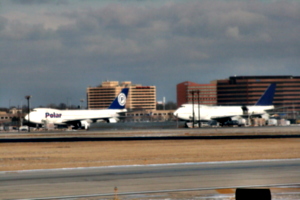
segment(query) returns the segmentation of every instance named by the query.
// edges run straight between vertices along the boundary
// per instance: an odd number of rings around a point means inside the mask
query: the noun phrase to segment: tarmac
[[[267,137],[299,137],[300,133],[300,125],[288,126],[274,126],[252,127],[213,127],[191,128],[176,128],[176,122],[170,123],[158,123],[128,123],[106,124],[101,123],[93,125],[90,130],[68,130],[64,129],[56,130],[31,130],[31,132],[17,131],[16,130],[8,132],[0,131],[0,140],[1,139],[28,138],[84,138],[84,137],[88,138],[92,137],[97,138],[107,138],[150,137],[171,137],[181,137],[186,138],[190,136],[207,138],[212,137],[223,139],[224,136],[237,137],[243,137],[248,136],[255,138],[266,136]]]

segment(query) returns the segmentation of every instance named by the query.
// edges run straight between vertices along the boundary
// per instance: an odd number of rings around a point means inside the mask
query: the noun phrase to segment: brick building
[[[217,103],[217,91],[216,84],[212,82],[209,84],[198,84],[193,82],[187,81],[177,84],[177,105],[178,107],[182,105],[183,104],[192,103],[192,102],[194,98],[194,103],[198,104],[200,100],[200,104],[207,105],[216,105]],[[198,97],[198,90],[199,92],[199,96],[201,97]],[[194,91],[194,94],[191,93]]]
[[[300,76],[232,76],[227,79],[223,80],[217,80],[217,105],[253,105],[257,102],[260,97],[271,83],[276,83],[276,90],[274,98],[273,104],[278,111],[292,114],[300,111]]]

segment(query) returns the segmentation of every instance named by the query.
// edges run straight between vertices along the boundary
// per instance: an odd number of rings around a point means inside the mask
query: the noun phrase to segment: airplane
[[[129,88],[124,88],[118,95],[107,109],[93,110],[63,110],[48,108],[36,108],[32,110],[29,114],[25,116],[25,118],[29,123],[37,126],[41,126],[46,123],[52,123],[55,125],[62,125],[73,126],[76,128],[83,128],[87,130],[90,128],[90,124],[99,121],[105,121],[109,123],[116,123],[121,116],[123,114],[127,112],[126,107],[125,109],[127,95],[128,95]]]
[[[220,125],[224,125],[225,122],[232,122],[242,118],[257,117],[268,119],[268,115],[267,110],[274,109],[273,100],[276,88],[276,84],[272,83],[266,90],[254,106],[218,106],[200,105],[184,104],[180,107],[174,112],[174,116],[178,118],[179,120],[186,121],[186,123],[195,121],[199,121],[199,111],[200,113],[200,121],[207,122],[214,120],[220,123]],[[194,110],[192,109],[194,105]],[[194,120],[192,119],[194,115]]]

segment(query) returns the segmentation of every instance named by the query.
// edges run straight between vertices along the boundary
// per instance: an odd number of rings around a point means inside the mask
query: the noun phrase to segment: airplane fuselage
[[[74,121],[91,120],[116,118],[120,116],[119,115],[118,113],[122,113],[126,112],[126,109],[114,109],[92,110],[62,110],[47,108],[36,108],[29,114],[30,122],[38,124],[42,124],[45,122],[52,123],[60,125],[65,125],[66,123],[64,122]],[[28,120],[28,114],[24,119]]]
[[[111,123],[117,122],[119,118],[121,113],[127,112],[125,105],[126,105],[126,99],[128,94],[129,88],[123,88],[116,98],[113,101],[107,109],[95,110],[61,110],[49,108],[36,108],[27,115],[26,114],[25,118],[28,122],[34,124],[39,125],[47,123],[51,123],[57,125],[63,125],[74,126],[77,128],[82,128],[89,129],[91,123],[99,121],[105,121]]]
[[[199,120],[199,112],[200,114],[200,120],[207,121],[217,118],[230,116],[234,117],[235,116],[240,116],[245,114],[242,108],[242,106],[214,106],[200,105],[200,108],[198,105],[194,105],[194,114],[195,120]],[[174,112],[174,116],[177,116],[179,119],[187,121],[191,121],[193,117],[193,108],[192,104],[184,104]],[[275,107],[273,106],[247,106],[248,111],[248,115],[263,114],[267,114],[266,110],[272,109]]]
[[[272,82],[254,106],[214,106],[186,104],[183,105],[174,112],[174,115],[178,118],[185,121],[197,121],[201,120],[205,121],[214,120],[218,121],[222,123],[227,121],[231,121],[241,117],[246,118],[251,117],[249,116],[256,117],[256,116],[261,117],[266,116],[267,112],[265,111],[268,110],[275,109],[272,103],[276,89],[276,84]]]

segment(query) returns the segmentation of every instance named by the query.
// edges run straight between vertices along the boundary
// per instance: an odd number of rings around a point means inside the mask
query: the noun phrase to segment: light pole
[[[84,101],[84,99],[81,99],[80,102],[80,109],[82,109],[82,104]]]
[[[199,119],[198,124],[199,129],[201,127],[200,116],[200,90],[197,91],[198,99],[198,121]]]
[[[28,103],[28,132],[30,132],[30,113],[29,115],[30,111],[30,98],[33,96],[28,95],[24,97],[27,99]]]
[[[192,94],[192,127],[194,128],[195,117],[194,108],[194,95],[195,91],[191,91],[190,93]]]

